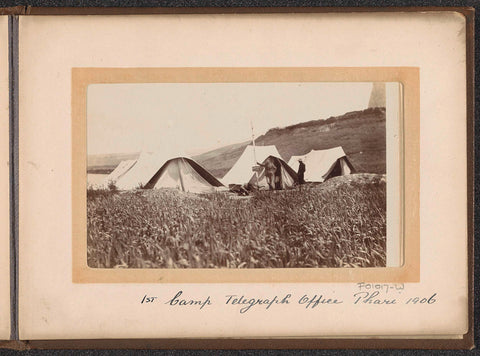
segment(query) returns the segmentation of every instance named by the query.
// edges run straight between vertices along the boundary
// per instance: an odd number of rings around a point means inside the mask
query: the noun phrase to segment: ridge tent
[[[108,187],[110,183],[116,184],[117,181],[124,175],[136,164],[137,160],[125,160],[120,162],[118,166],[105,178],[103,185],[104,187]]]
[[[272,183],[273,183],[275,189],[285,189],[293,186],[298,182],[298,178],[296,172],[284,161],[280,158],[273,156],[268,156],[262,163],[262,165],[272,165],[277,168],[277,173],[275,179]],[[262,167],[258,175],[258,183],[255,173],[252,174],[249,184],[256,186],[260,189],[271,189],[268,184],[266,171],[266,167]],[[280,178],[277,181],[276,177]]]
[[[265,146],[255,146],[255,155],[254,152],[254,147],[248,144],[242,154],[233,166],[221,180],[227,185],[232,184],[245,184],[251,180],[253,172],[252,167],[257,165],[257,162],[263,162],[268,157],[270,156],[281,157],[275,145]]]
[[[226,190],[222,183],[204,168],[193,160],[185,157],[176,157],[165,162],[144,186],[145,189],[175,188],[183,191],[195,193],[206,193],[224,190]]]
[[[302,158],[306,166],[305,177],[305,181],[316,182],[322,182],[335,176],[346,175],[354,172],[354,167],[346,155],[342,147],[337,147],[325,150],[311,150],[308,154],[301,156],[292,156],[289,161],[288,165],[297,171],[299,166],[298,159]]]

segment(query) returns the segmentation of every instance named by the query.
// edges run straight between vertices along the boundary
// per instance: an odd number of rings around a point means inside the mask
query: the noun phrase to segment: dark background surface
[[[14,0],[0,0],[0,7],[7,7],[21,5],[28,5],[36,7],[162,7],[371,7],[426,6],[452,6],[473,7],[476,11],[480,11],[480,1],[450,1],[446,0],[428,1],[407,0],[409,1],[351,0],[334,1],[330,0],[321,1],[303,0],[280,0],[276,1],[266,0],[180,0],[176,1],[170,0],[153,1],[149,0],[102,0],[83,0],[79,1],[43,0],[18,1]],[[432,351],[424,350],[329,350],[290,350],[286,351],[274,350],[217,351],[209,350],[200,351],[190,350],[169,351],[141,350],[130,351],[126,350],[44,350],[24,351],[0,350],[0,354],[11,355],[17,354],[34,355],[68,355],[72,354],[93,355],[128,355],[132,354],[143,355],[208,355],[212,354],[223,355],[293,355],[328,355],[332,354],[349,355],[415,355],[432,354]],[[474,329],[476,345],[480,345],[480,319],[479,315],[480,303],[480,286],[478,282],[480,278],[480,246],[477,232],[476,236],[475,247],[475,306],[475,318]],[[475,85],[475,142],[480,138],[480,128],[477,121],[480,106],[477,85]],[[479,17],[477,16],[475,23],[476,32],[475,37],[475,72],[480,65],[477,54],[480,48]],[[443,355],[472,354],[480,354],[478,350],[471,351],[437,351],[433,353]],[[475,199],[480,186],[479,175],[479,160],[475,160]],[[479,209],[480,205],[477,200],[475,207],[475,232],[478,231],[480,213]],[[479,152],[479,145],[475,143],[475,157]]]
[[[317,1],[309,0],[280,0],[276,1],[266,0],[232,0],[228,1],[224,0],[185,0],[181,1],[167,0],[158,1],[148,0],[123,0],[119,1],[109,0],[83,0],[79,1],[55,0],[32,0],[28,1],[24,0],[20,1],[16,0],[2,0],[0,3],[1,7],[10,6],[25,5],[47,7],[51,6],[58,7],[72,6],[77,7],[279,7],[283,6],[292,7],[324,7],[328,6],[343,7],[357,7],[364,6],[369,7],[416,6],[464,6],[473,7],[480,6],[479,1],[471,0],[464,1],[452,0],[417,0],[396,1],[388,0],[340,0],[336,1],[332,0]]]

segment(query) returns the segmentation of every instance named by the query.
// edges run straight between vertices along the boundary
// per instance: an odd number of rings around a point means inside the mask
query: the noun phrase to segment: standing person
[[[278,159],[274,159],[275,169],[275,188],[276,190],[280,190],[282,189],[281,170],[281,164],[279,160]]]
[[[304,178],[304,174],[306,170],[306,168],[305,164],[302,159],[299,159],[299,166],[297,176],[298,176],[299,184],[304,184],[305,182]]]
[[[264,164],[257,162],[257,164],[265,169],[265,175],[269,189],[270,190],[274,190],[275,188],[275,180],[277,168],[275,164],[272,159],[271,160],[269,156],[267,159]]]

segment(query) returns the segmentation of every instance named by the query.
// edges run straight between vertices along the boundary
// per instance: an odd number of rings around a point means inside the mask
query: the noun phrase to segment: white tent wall
[[[253,145],[248,145],[232,168],[227,173],[222,179],[222,182],[227,185],[230,184],[244,184],[250,181],[253,173],[252,168],[253,166],[257,165],[257,162],[262,162],[269,156],[281,157],[275,145],[265,146],[255,146],[255,151]]]
[[[138,160],[125,160],[120,162],[118,166],[105,178],[103,185],[104,187],[108,187],[111,183],[116,184],[117,181],[124,175],[134,166],[137,161]]]
[[[305,164],[306,168],[304,177],[305,181],[316,182],[323,182],[328,174],[333,168],[339,159],[342,170],[342,174],[351,174],[351,169],[346,161],[346,155],[342,147],[335,147],[327,150],[311,150],[308,154],[301,156],[292,156],[289,161],[289,165],[296,171],[298,172],[298,165],[299,167],[298,159],[302,158]]]
[[[291,157],[288,162],[288,165],[297,172],[298,172],[299,164],[299,159],[303,159],[301,160],[305,161],[307,155],[311,152],[314,150],[312,150],[308,153],[303,155],[291,156]]]

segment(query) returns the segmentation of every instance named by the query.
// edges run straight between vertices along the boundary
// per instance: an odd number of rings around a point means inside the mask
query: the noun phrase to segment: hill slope
[[[120,162],[126,160],[137,159],[139,155],[139,152],[135,153],[126,153],[110,154],[106,154],[88,155],[87,161],[88,173],[107,174],[114,170]]]

